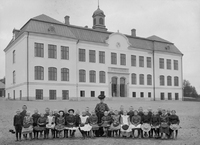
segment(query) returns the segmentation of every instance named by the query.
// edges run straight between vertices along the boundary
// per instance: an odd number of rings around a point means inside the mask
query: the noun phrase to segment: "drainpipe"
[[[77,102],[78,100],[78,81],[79,77],[78,72],[78,59],[79,57],[78,54],[79,56],[78,51],[78,44],[80,40],[78,39],[76,43],[76,90]]]
[[[28,31],[27,40],[27,101],[29,101],[29,33]]]
[[[155,41],[153,41],[153,99],[155,102],[155,55],[154,52],[155,54],[154,50],[155,46]]]
[[[182,101],[184,101],[184,95],[183,82],[183,65],[182,60],[183,54],[181,57],[181,82],[182,96]]]

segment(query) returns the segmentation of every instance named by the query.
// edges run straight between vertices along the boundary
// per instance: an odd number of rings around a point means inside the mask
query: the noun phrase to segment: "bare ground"
[[[15,135],[8,132],[9,129],[13,129],[13,117],[17,109],[21,109],[22,105],[26,104],[28,106],[28,110],[32,112],[36,108],[38,108],[40,112],[44,112],[44,108],[48,107],[52,109],[61,109],[68,108],[68,109],[72,108],[81,110],[88,106],[92,110],[99,101],[78,101],[80,102],[74,101],[58,101],[50,102],[52,101],[43,102],[45,101],[40,102],[34,101],[26,102],[28,101],[7,101],[0,98],[0,145],[54,145],[56,144],[61,145],[65,144],[66,145],[102,145],[100,144],[107,145],[147,145],[200,145],[200,102],[192,102],[170,101],[155,101],[157,102],[149,101],[136,101],[124,100],[106,101],[107,104],[114,109],[119,109],[120,105],[124,105],[126,109],[132,105],[136,109],[141,106],[145,109],[149,108],[156,109],[159,107],[167,109],[175,109],[180,118],[181,122],[181,127],[182,127],[179,131],[179,135],[177,140],[167,140],[145,139],[133,139],[111,138],[99,138],[89,139],[83,140],[80,134],[77,130],[75,139],[54,139],[42,140],[44,139],[28,141],[30,140],[19,142],[15,142]]]

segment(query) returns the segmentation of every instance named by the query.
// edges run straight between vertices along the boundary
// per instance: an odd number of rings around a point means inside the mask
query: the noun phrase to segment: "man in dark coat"
[[[105,103],[104,102],[105,96],[101,94],[101,95],[98,96],[99,100],[100,98],[100,103],[97,104],[95,108],[95,111],[98,118],[98,122],[100,125],[102,117],[104,116],[104,112],[107,111],[109,111],[108,105]],[[97,132],[96,136],[102,136],[104,133],[103,129],[104,128],[100,127],[98,132]]]

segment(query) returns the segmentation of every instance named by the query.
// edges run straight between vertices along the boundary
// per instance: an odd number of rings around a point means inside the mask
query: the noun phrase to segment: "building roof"
[[[158,41],[168,43],[173,43],[166,40],[155,35],[153,35],[147,38],[148,39]]]
[[[92,29],[90,28],[64,24],[50,17],[43,14],[32,18],[21,28],[19,33],[17,34],[16,38],[25,32],[39,33],[43,34],[60,36],[74,39],[79,40],[93,42],[102,43],[106,43],[105,39],[108,39],[109,35],[113,33],[114,32],[103,31]],[[128,39],[132,47],[136,48],[140,48],[149,50],[153,50],[153,46],[154,46],[154,50],[179,54],[182,54],[174,44],[157,36],[154,35],[148,38],[134,37],[130,35],[125,35]],[[11,40],[7,47],[12,44],[14,40]],[[155,41],[157,45],[153,45],[153,41]],[[170,48],[171,49],[166,49],[166,47]]]
[[[0,83],[0,89],[5,89],[5,84],[1,82]]]

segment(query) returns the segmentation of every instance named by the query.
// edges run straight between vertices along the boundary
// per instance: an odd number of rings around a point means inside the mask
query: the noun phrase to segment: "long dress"
[[[165,115],[160,115],[160,133],[164,133],[168,134],[169,132],[169,118],[167,114]]]
[[[87,118],[87,123],[91,124],[89,125],[92,126],[92,130],[98,130],[99,128],[98,121],[98,117],[95,115],[91,115],[91,116]]]
[[[77,119],[75,115],[67,115],[69,116],[65,117],[65,129],[70,130],[77,130],[78,128],[77,126],[76,128],[76,123]]]
[[[176,115],[170,115],[169,117],[170,129],[175,130],[177,130],[181,127],[179,125],[180,121],[178,116]]]
[[[53,116],[49,116],[51,115],[47,116],[47,121],[46,128],[49,129],[54,129],[55,127],[55,117]]]
[[[102,118],[101,127],[108,128],[110,127],[112,120],[110,116],[103,116]]]
[[[32,133],[33,129],[32,123],[33,125],[33,120],[31,116],[24,116],[23,124],[22,133],[23,134],[25,134]]]
[[[159,128],[160,122],[160,117],[157,115],[152,115],[151,119],[151,123],[150,123],[152,128],[156,128],[155,129]]]
[[[36,127],[35,126],[35,130],[40,131],[44,131],[46,128],[46,117],[42,117],[38,118],[37,124],[39,125]]]
[[[64,127],[65,122],[65,118],[63,117],[58,117],[56,120],[56,124],[55,129],[59,131],[60,131],[64,130],[65,126]]]
[[[80,119],[81,123],[80,124],[80,130],[85,131],[90,131],[92,129],[92,125],[91,127],[87,122],[87,120],[89,116],[82,116],[81,114]]]
[[[130,121],[131,122],[131,126],[130,124],[131,129],[137,129],[141,128],[141,117],[139,115],[136,115],[132,116],[132,117]]]
[[[120,115],[112,115],[112,123],[110,127],[110,130],[120,130],[121,129],[120,120]]]

